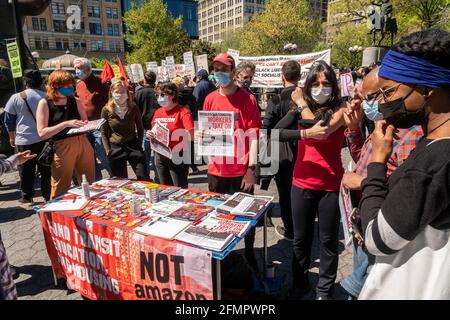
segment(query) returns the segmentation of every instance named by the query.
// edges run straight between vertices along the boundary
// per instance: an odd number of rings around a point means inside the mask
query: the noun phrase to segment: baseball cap
[[[207,77],[208,76],[208,72],[204,69],[201,69],[197,72],[196,77],[203,78]]]
[[[236,68],[235,67],[235,62],[233,57],[227,53],[223,53],[216,56],[213,61],[213,64],[217,62],[221,63],[225,65],[232,66],[232,69]]]

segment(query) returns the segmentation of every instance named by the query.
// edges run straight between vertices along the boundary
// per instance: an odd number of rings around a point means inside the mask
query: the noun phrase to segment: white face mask
[[[168,96],[167,95],[163,96],[165,97],[159,96],[157,99],[158,104],[162,107],[165,108],[169,107],[171,103],[171,102]]]
[[[114,101],[117,105],[122,106],[126,104],[128,98],[128,94],[116,92],[112,94]]]
[[[321,87],[315,87],[311,88],[311,95],[315,102],[321,105],[328,101],[331,95],[333,90],[332,87],[325,87],[319,86]]]

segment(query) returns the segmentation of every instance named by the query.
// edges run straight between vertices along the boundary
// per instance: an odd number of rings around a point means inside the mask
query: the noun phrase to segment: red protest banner
[[[43,228],[46,246],[57,279],[66,279],[72,289],[91,299],[111,299],[116,300],[120,299],[133,300],[137,299],[154,300],[190,300],[213,299],[211,268],[211,252],[204,250],[187,246],[180,243],[142,235],[128,230],[99,224],[74,216],[48,212],[39,212]]]

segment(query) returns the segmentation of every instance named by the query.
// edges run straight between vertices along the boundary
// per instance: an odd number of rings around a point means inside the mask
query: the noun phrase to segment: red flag
[[[102,82],[106,82],[113,78],[114,78],[114,73],[112,68],[110,64],[106,61],[103,68],[102,72],[99,77],[104,81]]]
[[[125,82],[128,86],[128,81],[127,74],[122,62],[121,58],[118,55],[118,61],[117,63],[120,69],[121,73],[125,80]]]

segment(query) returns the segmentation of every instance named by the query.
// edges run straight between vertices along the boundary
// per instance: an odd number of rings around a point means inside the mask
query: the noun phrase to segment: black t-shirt
[[[155,111],[159,106],[157,101],[155,89],[149,86],[141,88],[136,91],[134,100],[140,111],[142,119],[143,126],[145,130],[151,130],[151,121],[153,117]]]
[[[67,97],[67,103],[64,105],[56,105],[52,100],[46,99],[49,107],[49,113],[48,126],[51,127],[63,122],[70,120],[81,119],[78,110],[76,101],[74,97]],[[51,138],[54,140],[61,140],[68,137],[67,132],[72,128],[66,128]],[[79,134],[74,135],[69,136],[75,136]]]

